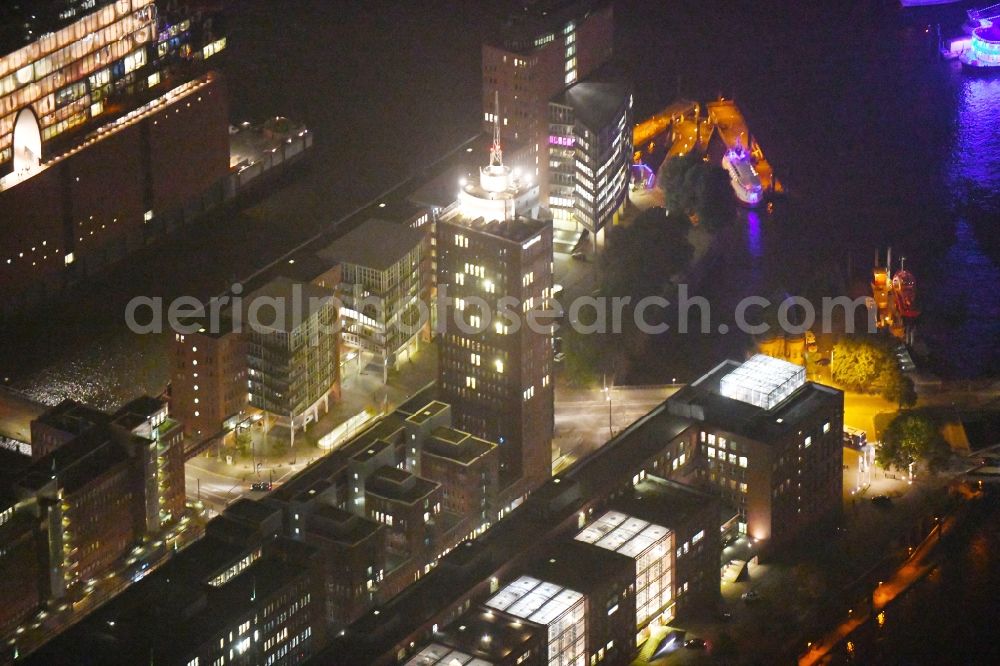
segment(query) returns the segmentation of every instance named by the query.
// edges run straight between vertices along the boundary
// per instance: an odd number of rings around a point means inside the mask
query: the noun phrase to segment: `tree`
[[[608,231],[607,247],[601,258],[602,274],[602,291],[604,296],[629,296],[636,300],[645,296],[662,293],[672,277],[686,270],[694,251],[686,237],[688,227],[678,216],[670,215],[662,208],[651,208],[642,213],[628,226],[613,227]]]
[[[571,327],[567,327],[565,336],[563,340],[563,349],[566,355],[564,364],[566,381],[572,386],[592,386],[597,382],[601,372],[603,346],[598,344],[598,339],[603,336],[593,335],[585,335],[575,330]]]
[[[842,337],[833,347],[832,375],[835,380],[848,388],[859,391],[873,392],[874,384],[891,376],[894,368],[898,368],[886,344],[879,338],[874,336]]]
[[[729,224],[735,219],[735,202],[728,175],[721,167],[706,162],[696,155],[688,154],[665,161],[661,168],[658,181],[664,192],[667,210],[686,217],[693,223],[702,224],[713,231]]]
[[[933,472],[942,468],[950,455],[950,448],[941,435],[937,426],[927,415],[917,412],[905,412],[896,417],[887,427],[882,443],[876,451],[876,460],[880,466],[885,467],[892,465],[900,469],[908,468],[912,464],[919,461],[924,461]]]
[[[895,372],[889,372],[883,390],[882,394],[886,399],[897,403],[901,409],[913,407],[916,403],[918,397],[912,380],[908,377],[902,374],[897,367]]]

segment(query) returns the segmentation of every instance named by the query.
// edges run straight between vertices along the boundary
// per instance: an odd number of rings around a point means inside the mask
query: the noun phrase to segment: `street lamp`
[[[609,438],[614,436],[612,422],[612,400],[611,389],[612,387],[607,384],[606,373],[603,376],[603,391],[605,394],[606,400],[608,404],[609,432]]]

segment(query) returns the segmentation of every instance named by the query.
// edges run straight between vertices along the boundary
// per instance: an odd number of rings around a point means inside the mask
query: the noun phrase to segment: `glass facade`
[[[609,511],[581,531],[574,539],[631,557],[636,561],[636,609],[637,627],[642,627],[663,610],[673,598],[673,571],[672,554],[674,550],[674,533],[667,528],[615,511]]]
[[[805,367],[762,354],[757,354],[721,379],[720,384],[720,395],[769,410],[782,401],[797,389],[805,384]]]
[[[225,48],[225,38],[207,34],[202,37],[213,39],[207,49],[200,45],[192,45],[192,28],[190,19],[159,16],[154,0],[116,0],[104,4],[85,15],[73,12],[80,17],[55,29],[40,30],[38,39],[0,57],[0,164],[7,164],[13,157],[12,134],[17,115],[29,107],[37,117],[43,141],[51,140],[70,129],[107,114],[115,106],[132,106],[122,101],[126,97],[142,93],[160,84],[163,78],[159,73],[173,60],[203,59]]]
[[[584,595],[579,592],[527,576],[522,576],[502,589],[486,602],[486,606],[529,621],[546,626],[548,631],[548,665],[553,666],[583,666],[586,662],[586,608]]]

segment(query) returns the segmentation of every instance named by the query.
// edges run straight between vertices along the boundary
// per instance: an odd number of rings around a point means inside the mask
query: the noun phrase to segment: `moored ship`
[[[910,344],[915,322],[921,313],[916,296],[916,280],[913,274],[905,268],[905,257],[900,260],[900,269],[893,274],[892,267],[892,253],[891,248],[887,251],[886,266],[880,266],[877,257],[871,285],[873,298],[877,309],[877,326],[881,329],[886,329],[896,337]]]
[[[763,189],[759,174],[754,166],[751,155],[740,145],[738,144],[726,152],[722,159],[722,165],[726,170],[730,177],[731,184],[739,202],[747,207],[756,207],[763,203]]]

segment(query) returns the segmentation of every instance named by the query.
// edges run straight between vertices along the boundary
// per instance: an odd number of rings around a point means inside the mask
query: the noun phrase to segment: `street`
[[[561,388],[557,386],[555,394],[555,422],[553,448],[553,475],[604,444],[616,434],[661,403],[668,397],[678,390],[679,386],[634,386],[612,387],[606,392],[600,387],[585,389]]]

